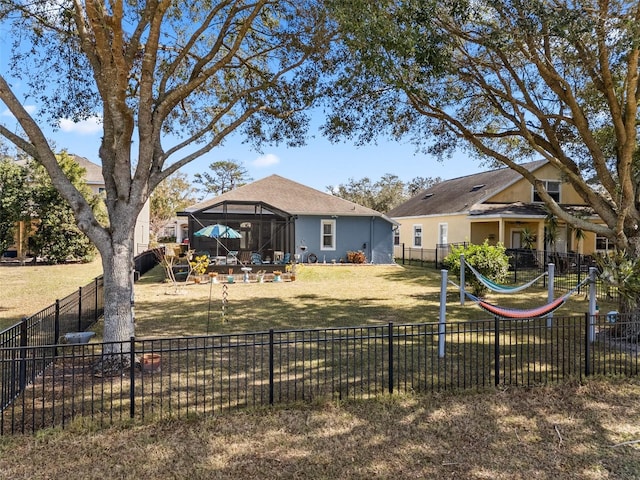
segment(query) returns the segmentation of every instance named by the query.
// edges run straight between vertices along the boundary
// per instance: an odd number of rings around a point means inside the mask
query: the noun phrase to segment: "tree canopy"
[[[640,21],[640,2],[623,0],[599,2],[485,0],[481,2],[400,0],[327,1],[341,28],[343,66],[332,100],[334,113],[326,126],[327,133],[336,138],[347,136],[366,143],[383,131],[397,138],[408,136],[434,154],[445,157],[457,148],[511,167],[532,183],[553,214],[575,227],[608,237],[618,248],[640,253],[640,208],[638,132]],[[533,175],[519,165],[532,156],[549,160],[604,223],[571,215],[560,207]]]
[[[334,195],[380,212],[386,212],[392,209],[421,191],[441,181],[439,177],[434,178],[428,177],[416,177],[406,183],[399,179],[396,175],[390,174],[385,174],[378,181],[373,182],[367,177],[357,180],[350,178],[346,184],[340,184],[336,186],[327,186],[327,190]]]
[[[176,215],[176,213],[195,203],[195,189],[188,180],[187,175],[181,172],[176,172],[161,182],[151,194],[150,203],[150,226],[151,234],[157,241],[161,229]]]
[[[180,168],[218,146],[231,132],[242,132],[253,143],[286,141],[294,146],[303,142],[308,120],[305,110],[311,106],[321,85],[320,62],[324,62],[332,33],[321,3],[313,0],[227,0],[219,2],[175,0],[138,2],[86,0],[63,0],[56,2],[9,0],[0,2],[0,23],[13,37],[9,69],[0,75],[0,99],[20,124],[21,132],[0,124],[0,134],[41,163],[50,175],[53,185],[70,204],[78,225],[99,248],[104,268],[106,341],[124,341],[134,334],[131,307],[134,226],[139,212],[157,185]],[[102,139],[97,151],[105,183],[108,226],[98,222],[87,201],[60,169],[52,149],[43,132],[44,121],[57,126],[62,118],[76,120],[96,116],[102,121]],[[24,105],[24,98],[37,98],[40,111],[31,115]],[[127,350],[126,343],[112,347]],[[115,362],[127,361],[125,355]]]
[[[217,196],[250,182],[252,179],[248,174],[247,169],[239,162],[232,160],[227,160],[223,161],[217,161],[210,164],[208,169],[212,172],[195,173],[193,182],[203,186],[199,189],[204,199],[208,195]]]
[[[17,222],[27,217],[27,203],[28,197],[27,184],[27,174],[26,170],[18,165],[10,158],[0,158],[0,255],[14,242],[14,235]]]

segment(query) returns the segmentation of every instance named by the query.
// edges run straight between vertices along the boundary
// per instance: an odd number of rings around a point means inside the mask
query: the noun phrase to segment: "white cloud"
[[[33,114],[37,109],[35,105],[24,105],[25,110],[30,114]],[[7,109],[2,112],[2,116],[15,118],[9,109]]]
[[[259,167],[260,168],[275,165],[280,163],[279,157],[274,154],[265,154],[255,159],[252,163],[255,167]]]
[[[63,132],[70,133],[89,134],[93,134],[102,131],[102,122],[101,118],[97,117],[91,117],[87,119],[79,122],[74,122],[68,119],[60,119],[60,127]]]

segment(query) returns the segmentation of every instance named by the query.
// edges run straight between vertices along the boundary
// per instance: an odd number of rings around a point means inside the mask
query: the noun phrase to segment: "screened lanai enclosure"
[[[207,252],[212,257],[226,256],[229,252],[233,252],[240,259],[249,260],[252,253],[259,253],[265,262],[280,260],[287,253],[292,255],[295,251],[295,226],[294,217],[288,213],[261,202],[224,201],[199,210],[188,213],[189,235],[190,248],[198,252]],[[240,238],[213,238],[201,236],[195,236],[194,233],[206,226],[219,224],[228,226],[240,233]]]

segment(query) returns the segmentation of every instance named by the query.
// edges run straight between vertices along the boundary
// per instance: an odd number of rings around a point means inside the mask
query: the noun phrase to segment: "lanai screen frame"
[[[207,251],[213,255],[215,251],[216,240],[203,237],[195,237],[194,233],[204,227],[216,223],[226,225],[239,231],[243,235],[243,239],[219,239],[227,250],[240,252],[247,251],[260,253],[263,257],[274,256],[274,252],[295,254],[295,221],[297,216],[260,201],[226,200],[193,212],[181,212],[179,216],[188,216],[189,240],[190,248],[200,251]]]

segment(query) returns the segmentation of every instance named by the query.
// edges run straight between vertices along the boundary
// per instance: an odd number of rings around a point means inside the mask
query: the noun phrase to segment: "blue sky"
[[[327,186],[345,183],[351,178],[356,179],[368,177],[374,182],[387,173],[397,175],[402,181],[408,181],[417,176],[451,178],[486,170],[479,161],[460,154],[441,163],[426,154],[417,154],[414,145],[407,143],[401,143],[380,138],[377,145],[359,147],[347,142],[333,144],[321,136],[319,132],[310,131],[308,145],[298,148],[290,148],[283,145],[273,147],[265,146],[262,153],[255,151],[238,136],[230,137],[223,146],[217,148],[182,169],[191,179],[194,173],[206,171],[211,163],[221,160],[235,160],[243,163],[254,180],[277,174],[325,192]],[[75,124],[64,119],[59,130],[46,129],[45,133],[50,140],[54,141],[58,151],[66,148],[68,152],[85,157],[98,164],[98,151],[101,134],[100,123],[91,120]],[[0,121],[8,126],[16,123],[4,106],[0,106]],[[30,114],[37,116],[37,107],[29,106]]]

